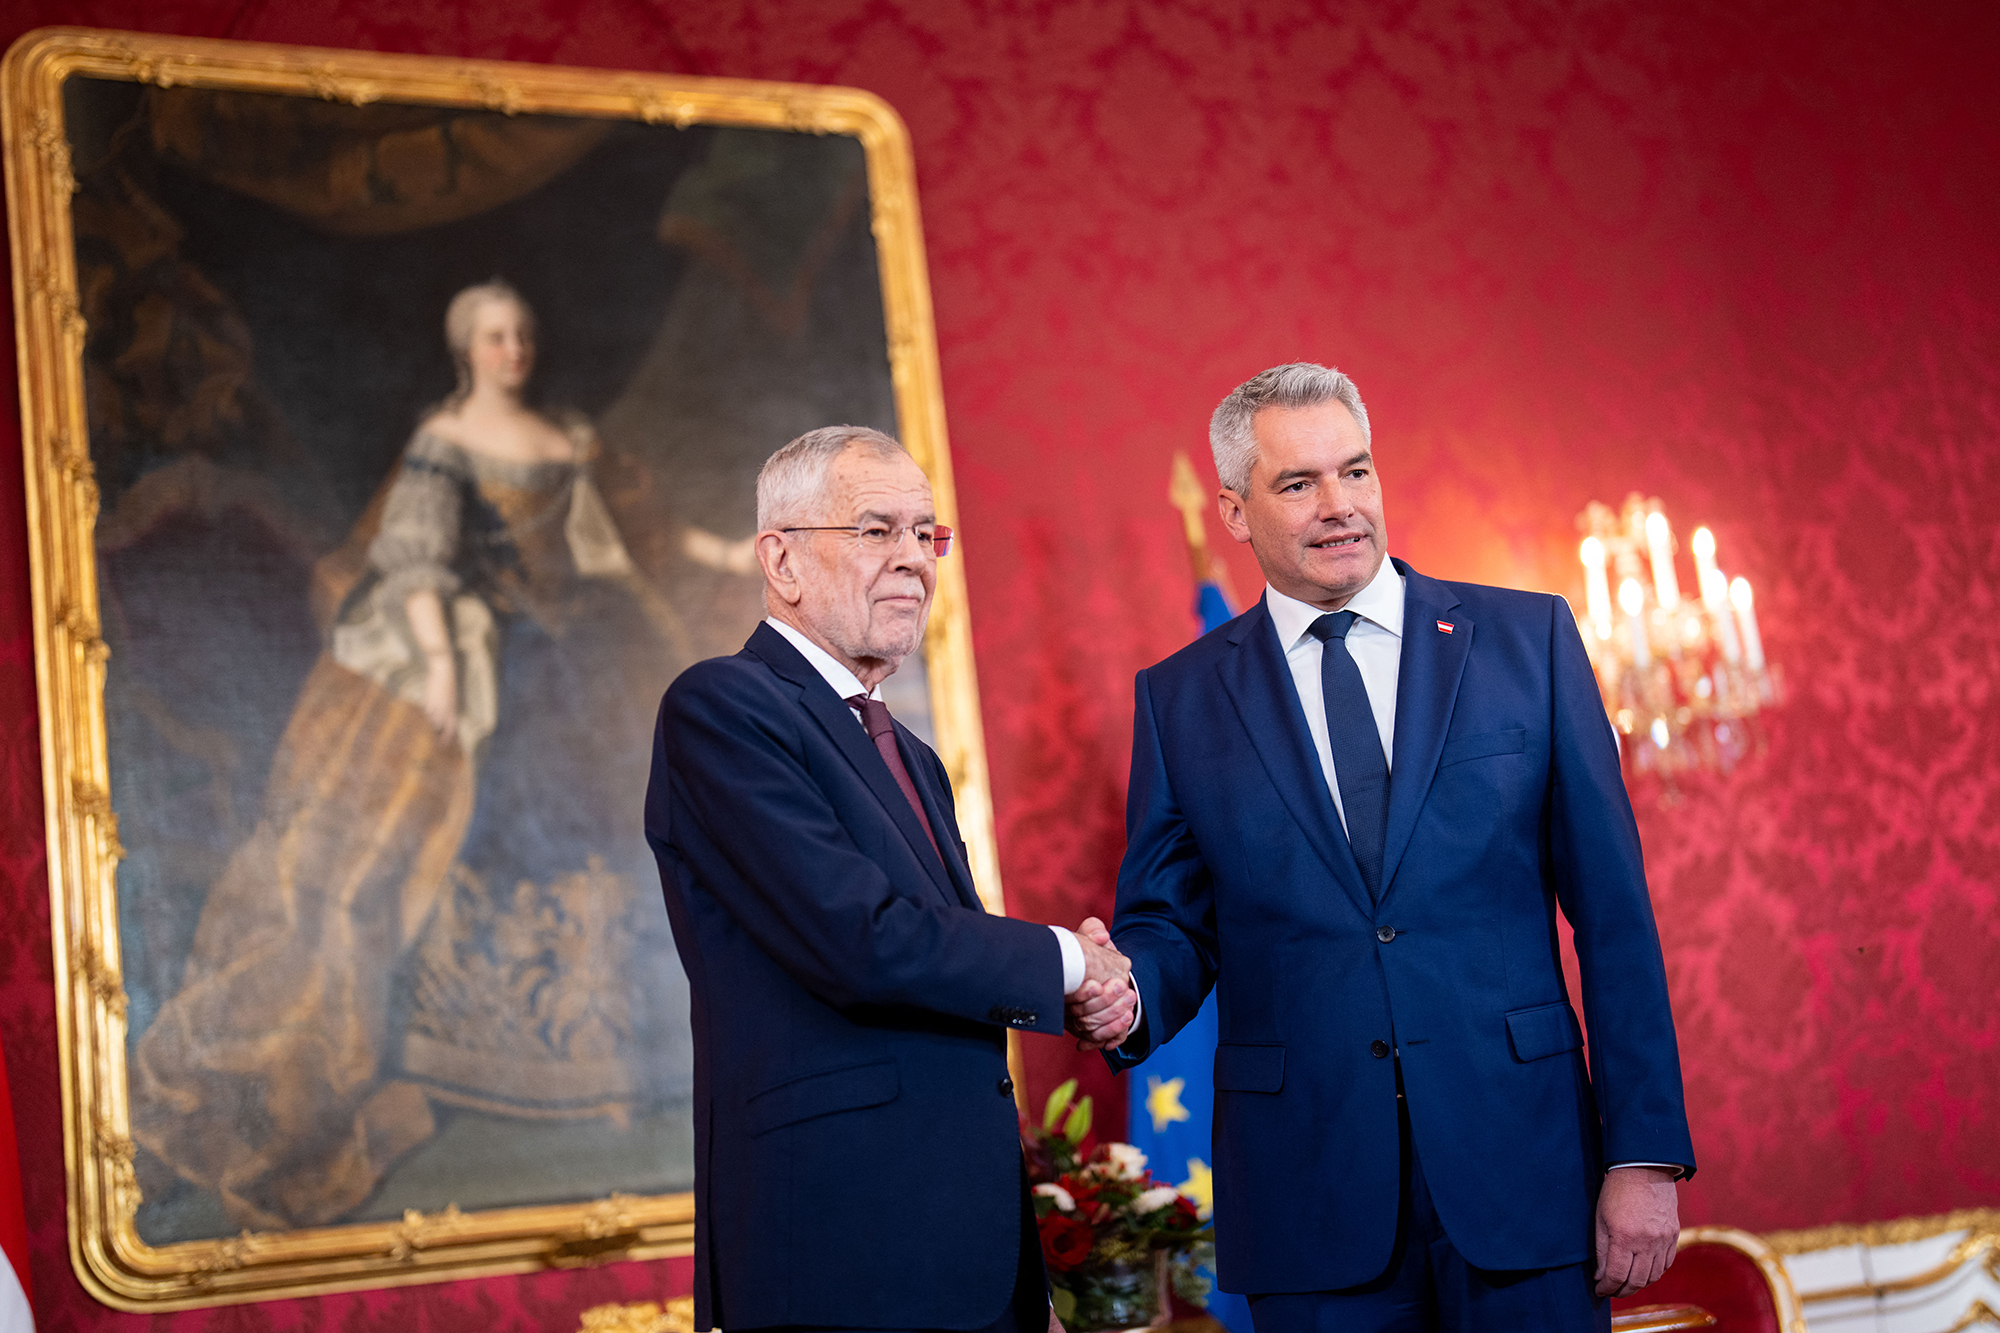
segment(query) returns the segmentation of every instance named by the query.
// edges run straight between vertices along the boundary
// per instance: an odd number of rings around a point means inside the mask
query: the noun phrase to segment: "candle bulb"
[[[1720,611],[1723,603],[1722,591],[1713,589],[1711,585],[1718,572],[1715,560],[1715,542],[1712,532],[1705,527],[1700,527],[1691,535],[1690,547],[1695,563],[1697,574],[1697,587],[1706,605],[1712,610]]]
[[[1744,655],[1749,669],[1760,672],[1766,664],[1755,614],[1752,590],[1746,579],[1738,577],[1730,585],[1730,599],[1734,606],[1743,642]]]
[[[1611,600],[1608,582],[1605,547],[1596,536],[1584,538],[1580,548],[1580,556],[1586,571],[1586,597],[1587,613],[1597,638],[1608,639],[1611,634]]]
[[[1645,623],[1642,614],[1644,593],[1637,579],[1627,578],[1622,583],[1619,592],[1619,603],[1627,614],[1635,667],[1643,670],[1650,666],[1651,659]]]
[[[1672,559],[1672,541],[1670,527],[1663,513],[1653,510],[1645,520],[1645,530],[1657,600],[1661,608],[1670,613],[1677,608],[1679,601],[1677,578]]]
[[[1730,612],[1728,582],[1726,576],[1718,569],[1711,567],[1704,575],[1702,590],[1704,603],[1711,612],[1717,638],[1725,661],[1733,665],[1741,659],[1741,652],[1735,625]]]

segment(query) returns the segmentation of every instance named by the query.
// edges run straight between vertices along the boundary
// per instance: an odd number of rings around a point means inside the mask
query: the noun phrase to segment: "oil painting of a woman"
[[[460,384],[421,424],[346,543],[319,563],[315,595],[330,614],[326,646],[306,678],[279,743],[259,817],[204,901],[182,982],[135,1044],[131,1073],[134,1140],[181,1182],[218,1197],[232,1227],[272,1230],[328,1224],[356,1213],[399,1160],[439,1133],[440,1120],[467,1111],[524,1120],[596,1121],[616,1133],[650,1097],[648,1055],[686,1031],[685,992],[669,949],[648,938],[634,905],[655,891],[636,826],[651,708],[686,650],[673,608],[639,574],[593,476],[602,451],[587,420],[535,410],[525,395],[536,363],[536,318],[515,289],[497,279],[458,292],[443,321]],[[690,529],[686,547],[732,559],[721,539]]]

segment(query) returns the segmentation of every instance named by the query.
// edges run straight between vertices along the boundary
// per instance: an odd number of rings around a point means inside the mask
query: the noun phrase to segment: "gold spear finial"
[[[1185,539],[1194,576],[1197,582],[1215,582],[1231,597],[1226,567],[1212,556],[1206,537],[1205,516],[1214,503],[1214,495],[1201,481],[1185,451],[1176,451],[1173,457],[1168,494],[1171,503],[1182,515]]]

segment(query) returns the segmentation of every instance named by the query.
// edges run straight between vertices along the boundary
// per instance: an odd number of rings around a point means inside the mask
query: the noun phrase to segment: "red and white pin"
[[[1435,622],[1438,630],[1442,633],[1447,634],[1452,634],[1456,628],[1453,623],[1440,620]]]

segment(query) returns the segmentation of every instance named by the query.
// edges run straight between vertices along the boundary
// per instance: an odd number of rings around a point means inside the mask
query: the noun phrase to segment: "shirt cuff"
[[[1133,1033],[1137,1031],[1143,1016],[1143,1002],[1135,984],[1131,987],[1134,1000],[1134,1008],[1132,1020],[1116,1045],[1121,1046],[1130,1039]]]
[[[1079,989],[1085,980],[1086,965],[1081,945],[1072,931],[1062,927],[1052,925],[1048,927],[1055,934],[1061,952],[1063,979],[1063,994],[1067,997]]]
[[[1686,1171],[1685,1167],[1679,1164],[1662,1162],[1631,1161],[1607,1164],[1606,1172],[1621,1169],[1635,1167],[1643,1167],[1673,1171],[1677,1180]]]

